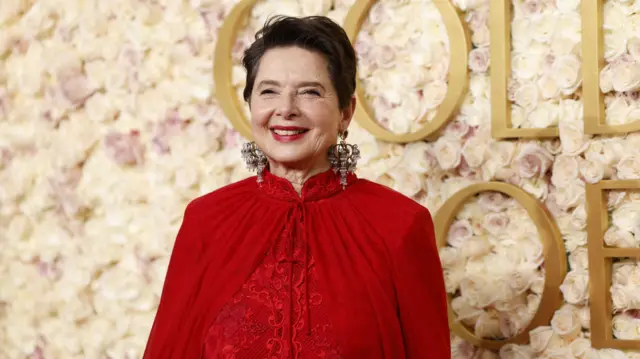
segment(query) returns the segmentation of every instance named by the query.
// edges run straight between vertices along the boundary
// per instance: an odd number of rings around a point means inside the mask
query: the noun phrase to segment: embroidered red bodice
[[[258,267],[236,295],[223,308],[208,332],[205,340],[204,359],[251,359],[255,358],[282,359],[340,359],[339,349],[323,298],[317,287],[317,280],[312,254],[309,250],[303,224],[305,211],[304,202],[326,198],[342,190],[336,175],[329,172],[319,175],[306,185],[300,197],[288,182],[265,171],[264,180],[260,187],[260,193],[277,200],[292,202],[281,236],[268,251]]]

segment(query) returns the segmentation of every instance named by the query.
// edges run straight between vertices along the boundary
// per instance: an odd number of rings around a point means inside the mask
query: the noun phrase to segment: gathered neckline
[[[265,168],[262,175],[264,180],[258,184],[260,191],[268,196],[287,201],[301,201],[305,202],[321,200],[332,196],[343,191],[344,189],[340,182],[340,174],[331,169],[317,174],[306,180],[302,188],[301,195],[297,192],[291,183],[286,179],[275,175]],[[354,183],[358,177],[353,173],[348,173],[347,178],[347,187]]]

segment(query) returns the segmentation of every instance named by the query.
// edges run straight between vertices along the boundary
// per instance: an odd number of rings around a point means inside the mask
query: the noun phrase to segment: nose
[[[284,94],[280,97],[280,101],[277,106],[276,111],[276,115],[288,120],[299,116],[299,110],[295,95],[296,94]]]

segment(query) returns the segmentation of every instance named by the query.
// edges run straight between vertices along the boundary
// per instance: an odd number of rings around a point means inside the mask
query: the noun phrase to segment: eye
[[[320,92],[317,90],[313,89],[303,90],[303,94],[307,94],[315,96],[320,96]]]
[[[271,89],[265,89],[260,92],[260,95],[269,94],[273,94],[276,92]]]

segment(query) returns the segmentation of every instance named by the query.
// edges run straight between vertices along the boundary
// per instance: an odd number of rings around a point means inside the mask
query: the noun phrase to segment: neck
[[[293,167],[271,161],[269,164],[269,171],[274,175],[288,180],[292,185],[297,193],[301,194],[305,182],[310,178],[317,174],[322,173],[330,169],[330,164],[327,159],[312,166],[300,167]]]

